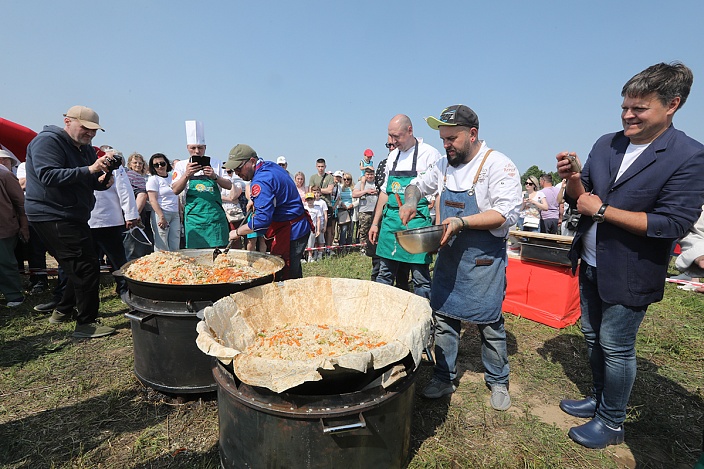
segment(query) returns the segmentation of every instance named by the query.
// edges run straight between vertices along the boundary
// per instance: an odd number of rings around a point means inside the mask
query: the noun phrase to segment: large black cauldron
[[[259,278],[237,282],[193,285],[180,285],[153,283],[132,279],[122,273],[135,261],[128,262],[118,271],[114,272],[113,275],[124,277],[131,293],[143,298],[172,302],[186,302],[207,300],[213,302],[230,294],[250,288],[272,282],[275,274],[283,268],[284,262],[281,257],[263,253],[240,250],[229,250],[227,257],[239,259],[267,274]],[[200,264],[213,265],[213,249],[186,249],[178,251],[179,254],[195,258]]]
[[[415,385],[420,368],[413,369],[412,357],[405,376],[385,389],[374,381],[362,389],[348,390],[338,388],[337,394],[314,395],[296,394],[292,392],[276,393],[267,389],[249,386],[239,381],[230,368],[217,361],[213,373],[217,382],[221,464],[222,468],[248,468],[325,469],[338,467],[346,469],[399,468],[406,466],[410,452],[410,437]]]
[[[263,270],[268,269],[269,274],[253,280],[231,283],[200,285],[172,285],[141,282],[125,277],[130,292],[122,298],[132,310],[124,315],[130,320],[133,339],[134,357],[134,373],[143,384],[159,391],[175,394],[201,393],[215,391],[216,386],[212,373],[212,358],[202,353],[196,345],[196,325],[200,320],[196,313],[217,300],[230,294],[273,281],[274,276],[284,265],[281,257],[255,252],[231,250],[228,255],[240,258]],[[180,252],[206,263],[212,263],[213,249],[182,250]],[[117,275],[123,275],[118,270]]]

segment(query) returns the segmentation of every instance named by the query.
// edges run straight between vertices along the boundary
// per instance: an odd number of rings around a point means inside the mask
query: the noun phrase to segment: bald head
[[[393,117],[390,122],[388,128],[389,143],[393,144],[401,151],[406,151],[414,145],[415,145],[415,138],[413,135],[413,129],[411,121],[409,117],[402,114],[400,114]]]

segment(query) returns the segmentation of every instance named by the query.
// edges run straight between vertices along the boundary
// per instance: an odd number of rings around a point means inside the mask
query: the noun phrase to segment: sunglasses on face
[[[167,165],[167,163],[165,162],[154,162],[153,165],[156,168],[162,167],[166,167]]]
[[[250,160],[245,160],[244,162],[240,164],[237,168],[234,169],[234,172],[238,173],[239,172],[243,169],[244,165]]]
[[[345,181],[352,181],[352,179],[350,178],[344,178]]]
[[[528,186],[534,186],[534,184],[530,182],[526,182],[525,185]]]

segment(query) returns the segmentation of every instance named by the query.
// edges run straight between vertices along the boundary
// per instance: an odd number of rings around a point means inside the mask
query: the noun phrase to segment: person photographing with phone
[[[222,176],[222,163],[209,157],[205,156],[206,147],[202,122],[196,121],[186,121],[187,147],[189,154],[189,159],[179,161],[174,168],[172,184],[172,190],[177,196],[185,190],[184,217],[185,245],[187,249],[225,247],[228,243],[229,227],[226,214],[223,208],[220,188],[232,190],[232,183],[230,179]]]

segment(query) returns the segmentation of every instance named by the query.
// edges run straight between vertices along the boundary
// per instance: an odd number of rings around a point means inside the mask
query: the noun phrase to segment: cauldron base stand
[[[242,384],[229,369],[217,361],[213,371],[218,387],[219,438],[221,467],[227,469],[244,467],[255,468],[320,469],[334,467],[349,469],[365,469],[374,467],[401,468],[407,465],[410,454],[410,436],[416,380],[420,369],[407,370],[408,375],[385,389],[378,387],[340,395],[304,396],[280,395]]]
[[[144,385],[169,395],[213,393],[217,388],[212,372],[213,358],[201,353],[196,344],[196,324],[200,321],[196,312],[213,302],[170,302],[147,299],[129,293],[123,298],[132,311],[124,315],[130,320],[134,347],[134,374]]]

